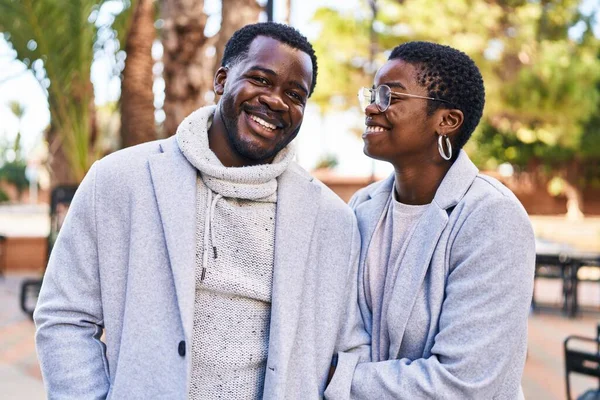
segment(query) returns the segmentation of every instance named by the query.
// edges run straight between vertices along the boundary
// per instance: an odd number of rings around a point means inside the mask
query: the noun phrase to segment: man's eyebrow
[[[250,67],[248,71],[259,71],[271,76],[277,76],[277,73],[271,69],[257,65]],[[308,90],[303,84],[298,81],[293,80],[295,81],[290,81],[290,83],[302,91],[307,95],[308,95]]]
[[[290,83],[295,86],[299,89],[305,93],[305,95],[308,95],[308,90],[304,85],[297,81],[291,81]]]
[[[264,73],[270,75],[274,76],[277,75],[276,72],[268,68],[263,67],[261,66],[256,65],[249,68],[248,72],[249,71],[259,71]]]

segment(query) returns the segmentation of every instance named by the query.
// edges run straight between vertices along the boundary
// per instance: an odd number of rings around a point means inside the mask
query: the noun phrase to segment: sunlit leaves
[[[483,0],[452,0],[441,2],[434,0],[378,0],[379,12],[374,25],[378,52],[375,62],[380,67],[385,61],[386,51],[405,41],[426,40],[449,45],[465,52],[473,58],[483,74],[486,88],[486,106],[481,124],[466,148],[479,165],[485,168],[493,168],[506,161],[523,166],[535,158],[552,165],[577,157],[600,158],[600,40],[591,36],[590,24],[594,21],[593,15],[580,15],[580,0],[548,0],[543,2],[522,0],[487,1]],[[359,86],[370,83],[372,78],[367,68],[369,57],[369,9],[365,6],[361,13],[341,14],[331,10],[321,9],[314,18],[322,25],[321,34],[315,42],[322,70],[320,74],[316,100],[324,111],[334,108],[349,108],[355,106],[355,93]]]

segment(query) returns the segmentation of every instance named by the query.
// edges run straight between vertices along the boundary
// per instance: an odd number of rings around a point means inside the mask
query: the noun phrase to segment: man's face
[[[228,139],[235,152],[242,157],[257,162],[270,163],[275,155],[295,138],[301,125],[312,79],[312,63],[309,55],[269,37],[259,36],[251,43],[247,56],[229,69],[220,70],[217,74],[215,87],[218,94],[222,89],[222,97],[220,101],[220,111],[227,133]],[[219,87],[219,82],[225,86]]]
[[[410,158],[432,158],[437,156],[437,145],[436,124],[439,119],[438,113],[427,115],[427,105],[428,100],[416,98],[393,99],[389,107],[385,112],[380,112],[374,103],[370,105],[365,109],[366,119],[366,127],[363,135],[364,145],[364,153],[371,157],[391,162],[395,164]],[[387,62],[377,73],[374,81],[375,87],[384,84],[389,86],[393,92],[406,93],[423,96],[427,96],[427,90],[416,81],[418,72],[415,66],[400,59],[395,59]]]

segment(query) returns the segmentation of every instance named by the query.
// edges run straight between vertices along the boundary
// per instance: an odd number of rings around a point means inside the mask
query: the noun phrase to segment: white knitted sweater
[[[191,348],[192,366],[189,399],[259,399],[262,395],[268,347],[274,244],[277,178],[287,167],[294,155],[290,146],[282,150],[271,164],[239,168],[225,168],[209,148],[207,132],[215,110],[214,106],[199,109],[182,122],[177,133],[177,141],[184,155],[199,171],[197,190],[197,263],[193,339]]]

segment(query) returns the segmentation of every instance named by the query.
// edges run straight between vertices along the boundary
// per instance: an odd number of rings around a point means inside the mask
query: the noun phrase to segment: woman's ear
[[[218,95],[222,95],[224,92],[225,85],[227,80],[228,68],[226,67],[220,67],[215,74],[213,86],[214,86],[214,92]]]
[[[444,109],[441,116],[441,120],[438,127],[438,133],[447,136],[452,137],[459,132],[463,124],[464,120],[464,116],[463,112],[457,109]]]

